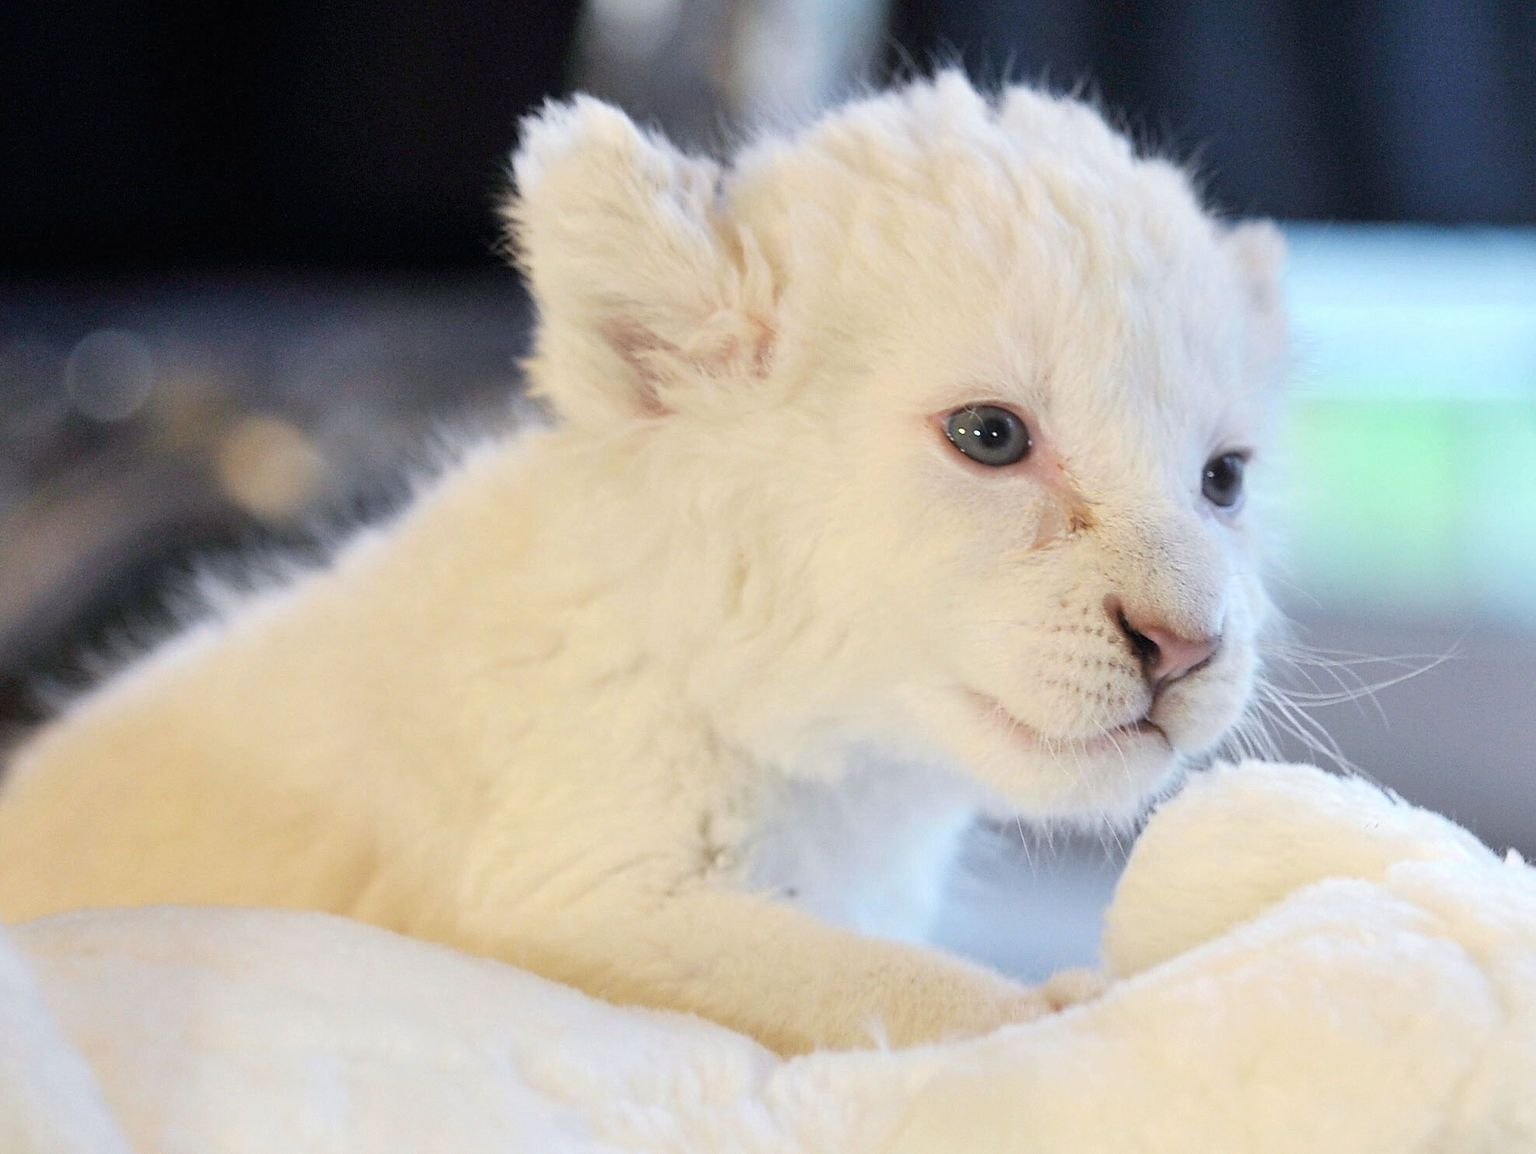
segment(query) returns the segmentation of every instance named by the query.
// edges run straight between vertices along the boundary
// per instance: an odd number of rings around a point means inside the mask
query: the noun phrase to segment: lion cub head
[[[527,125],[508,217],[541,317],[530,377],[570,439],[629,500],[615,551],[644,561],[636,614],[657,655],[681,672],[688,697],[715,718],[724,736],[785,765],[824,765],[819,753],[869,745],[962,767],[1009,805],[1037,813],[1125,812],[1181,765],[1219,744],[1250,701],[1266,610],[1257,509],[1266,471],[1266,426],[1284,350],[1276,281],[1282,245],[1268,224],[1228,226],[1206,214],[1178,168],[1139,156],[1086,105],[1018,87],[987,98],[955,74],[845,105],[792,137],[763,139],[726,164],[683,154],[597,101],[552,106]]]

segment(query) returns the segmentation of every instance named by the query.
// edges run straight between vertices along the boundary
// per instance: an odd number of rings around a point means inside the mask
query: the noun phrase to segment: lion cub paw
[[[1097,999],[1110,984],[1101,974],[1085,969],[1072,969],[1058,972],[1043,983],[1030,989],[1010,1001],[1007,1011],[1007,1022],[1012,1023],[1030,1022]]]
[[[1105,992],[1110,983],[1102,973],[1086,969],[1076,968],[1057,972],[1036,989],[1048,1007],[1046,1012],[1053,1013],[1095,1000]]]

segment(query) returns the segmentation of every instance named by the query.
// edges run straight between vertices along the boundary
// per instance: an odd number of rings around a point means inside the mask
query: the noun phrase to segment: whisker
[[[1323,726],[1300,707],[1290,702],[1272,686],[1261,685],[1259,698],[1266,713],[1274,724],[1292,736],[1311,752],[1332,762],[1340,771],[1352,775],[1370,778],[1363,770],[1343,754],[1342,750]]]
[[[1014,824],[1019,837],[1019,841],[1026,864],[1031,874],[1036,874],[1037,870],[1030,839],[1024,826],[1022,814],[1014,814]]]
[[[1313,686],[1310,691],[1283,686],[1268,677],[1260,679],[1273,693],[1282,696],[1295,710],[1355,703],[1363,716],[1365,711],[1364,701],[1368,701],[1385,727],[1391,725],[1388,716],[1378,697],[1378,693],[1428,672],[1456,656],[1454,650],[1437,655],[1374,658],[1338,650],[1327,650],[1296,644],[1279,643],[1270,647],[1270,653]],[[1402,672],[1374,681],[1368,681],[1356,670],[1381,665],[1403,667],[1410,666]],[[1332,678],[1339,688],[1333,692],[1320,686],[1309,670],[1315,670]],[[1331,652],[1342,656],[1327,656]]]

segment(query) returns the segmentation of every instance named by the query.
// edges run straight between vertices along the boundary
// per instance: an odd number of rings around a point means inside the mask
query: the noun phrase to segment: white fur
[[[1281,355],[1273,229],[1222,226],[1202,211],[1179,170],[1134,154],[1087,106],[1020,88],[988,100],[949,74],[844,107],[790,139],[764,139],[725,167],[682,154],[594,100],[552,106],[527,125],[508,214],[540,314],[530,381],[557,423],[473,450],[393,523],[352,540],[330,564],[194,626],[86,696],[18,753],[0,807],[0,913],[13,920],[91,904],[210,903],[326,909],[503,959],[611,999],[698,1011],[788,1051],[861,1043],[877,1028],[903,1044],[1037,1015],[1053,999],[940,954],[831,927],[815,913],[897,938],[920,934],[948,855],[975,810],[1124,815],[1220,739],[1248,702],[1265,606],[1253,516],[1221,517],[1200,496],[1203,463],[1225,448],[1252,447],[1261,486],[1267,407]],[[1216,660],[1156,698],[1104,605],[1110,596],[1188,636],[1224,633]],[[940,433],[943,413],[988,400],[1025,413],[1037,445],[1024,466],[989,472],[960,457]],[[1117,730],[1149,711],[1171,741]]]
[[[532,975],[324,915],[269,911],[141,910],[58,915],[0,935],[0,1023],[54,1012],[57,1030],[0,1032],[0,1069],[29,1073],[83,1058],[93,1075],[17,1094],[0,1081],[0,1132],[38,1135],[25,1154],[92,1149],[103,1099],[137,1150],[162,1154],[257,1151],[311,1154],[653,1152],[657,1154],[1205,1154],[1531,1154],[1536,1135],[1536,873],[1513,857],[1503,862],[1449,823],[1308,767],[1250,765],[1201,777],[1153,817],[1112,904],[1106,953],[1118,978],[1095,1003],[979,1039],[897,1052],[822,1054],[780,1062],[747,1039],[695,1019],[608,1006]],[[36,971],[36,992],[14,978],[24,957]]]

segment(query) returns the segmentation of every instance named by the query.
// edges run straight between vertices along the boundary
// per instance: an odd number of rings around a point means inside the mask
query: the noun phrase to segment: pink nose
[[[1199,638],[1187,637],[1169,628],[1152,616],[1127,611],[1118,598],[1111,596],[1105,602],[1106,612],[1127,639],[1135,656],[1140,660],[1147,680],[1156,689],[1184,677],[1210,660],[1221,644],[1221,633]]]

